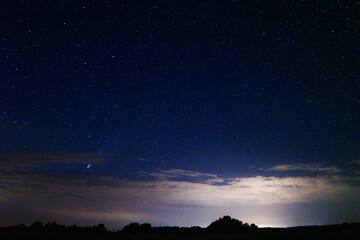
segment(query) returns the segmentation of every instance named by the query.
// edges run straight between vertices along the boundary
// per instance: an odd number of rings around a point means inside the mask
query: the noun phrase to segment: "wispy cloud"
[[[274,171],[300,171],[319,172],[336,173],[344,171],[340,168],[335,166],[325,166],[324,164],[320,164],[312,163],[310,164],[287,164],[279,165],[269,168],[265,169],[261,169],[259,170]]]
[[[190,178],[194,178],[198,180],[202,179],[206,182],[213,183],[220,183],[224,181],[224,179],[217,176],[217,175],[213,174],[200,172],[196,171],[192,171],[179,169],[170,169],[168,170],[160,170],[156,172],[149,172],[141,171],[140,173],[144,175],[146,175],[157,178],[163,180],[175,179],[180,178],[186,177]]]
[[[349,161],[348,164],[355,164],[359,166],[360,166],[360,160],[352,160],[354,161]]]

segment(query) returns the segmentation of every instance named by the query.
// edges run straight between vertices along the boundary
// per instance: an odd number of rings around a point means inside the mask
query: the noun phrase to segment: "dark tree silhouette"
[[[41,229],[43,226],[41,221],[37,221],[33,223],[29,228],[29,229],[33,231],[37,231],[41,230]]]
[[[55,232],[64,231],[66,227],[58,224],[54,222],[50,223],[45,224],[45,226],[43,227],[45,231]]]
[[[151,224],[147,223],[143,223],[142,225],[141,223],[140,230],[141,232],[146,233],[150,232],[152,229],[152,228]]]
[[[4,229],[12,231],[23,232],[28,230],[27,226],[23,224],[18,224],[20,225],[10,226],[5,228],[1,228]]]
[[[253,223],[250,225],[251,230],[252,229],[257,229],[259,227]]]
[[[94,226],[94,230],[97,232],[106,232],[107,230],[104,224],[99,224],[96,226]]]
[[[234,219],[229,216],[225,216],[221,218],[211,223],[211,224],[206,228],[212,232],[233,232],[238,230],[242,228],[242,222],[236,219]]]
[[[221,233],[232,232],[236,232],[248,229],[255,229],[258,227],[254,224],[251,225],[251,226],[247,223],[242,224],[244,223],[242,221],[232,218],[229,216],[225,216],[211,223],[207,228],[208,231],[213,232]]]
[[[131,223],[123,227],[122,231],[125,233],[136,233],[140,232],[141,228],[139,223],[135,222]]]

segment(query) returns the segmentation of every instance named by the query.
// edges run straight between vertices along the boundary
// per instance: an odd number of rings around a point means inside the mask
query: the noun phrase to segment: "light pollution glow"
[[[149,180],[137,181],[108,176],[46,174],[24,168],[7,166],[0,169],[0,202],[4,213],[0,219],[0,225],[16,224],[22,221],[33,222],[38,217],[45,221],[55,221],[66,224],[78,223],[83,224],[94,224],[103,222],[111,228],[117,229],[132,221],[149,222],[155,225],[180,225],[185,226],[198,225],[205,226],[218,217],[227,214],[247,222],[254,222],[260,226],[289,226],[297,224],[307,224],[310,218],[320,224],[331,223],[337,220],[337,208],[350,207],[359,203],[360,189],[357,184],[360,180],[358,176],[348,176],[336,174],[321,174],[314,176],[292,177],[270,177],[258,175],[250,177],[225,178],[212,174],[178,169],[162,170],[155,172],[139,172]],[[313,205],[336,207],[328,212],[329,216],[313,216],[320,213],[315,211],[314,215],[308,213],[303,216],[293,217],[299,214],[299,208],[304,213],[312,211]],[[8,217],[20,210],[23,212],[22,218]],[[348,219],[355,220],[358,216],[353,210]]]

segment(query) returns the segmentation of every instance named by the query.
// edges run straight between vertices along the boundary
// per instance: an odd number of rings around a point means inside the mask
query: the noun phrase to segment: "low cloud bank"
[[[25,218],[32,222],[31,216],[42,214],[51,217],[51,222],[58,219],[69,222],[81,220],[86,223],[90,222],[111,221],[120,224],[127,223],[131,221],[145,221],[172,224],[177,222],[169,220],[169,216],[181,216],[190,209],[201,209],[221,214],[219,209],[231,209],[235,212],[245,212],[247,208],[285,205],[309,203],[326,203],[359,202],[360,191],[359,184],[359,178],[333,174],[328,174],[310,177],[269,177],[258,175],[250,177],[225,178],[209,173],[179,169],[160,170],[155,172],[140,172],[150,178],[145,181],[134,181],[115,177],[80,174],[76,175],[46,174],[17,167],[17,163],[10,167],[0,168],[0,204],[4,213],[0,219],[0,224],[6,225],[12,212],[20,211],[25,213]],[[63,160],[64,163],[84,163],[91,162],[80,157],[80,160]],[[275,166],[274,169],[294,169],[288,165],[281,165],[286,167]],[[55,157],[41,162],[57,161]],[[256,218],[250,220],[259,224]],[[91,161],[101,161],[94,157]],[[22,162],[30,163],[30,159]],[[40,162],[34,160],[33,164]],[[309,167],[299,166],[303,168]]]

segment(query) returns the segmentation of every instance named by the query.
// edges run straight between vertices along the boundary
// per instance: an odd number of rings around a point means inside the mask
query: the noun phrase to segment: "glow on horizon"
[[[250,177],[227,178],[208,173],[176,169],[162,170],[155,172],[141,172],[149,177],[146,181],[137,181],[108,176],[85,175],[74,177],[63,175],[52,175],[21,169],[17,167],[6,166],[6,170],[0,176],[0,189],[3,189],[0,199],[1,204],[9,206],[5,209],[8,213],[15,212],[17,208],[10,206],[20,206],[29,214],[24,216],[23,220],[36,221],[35,217],[39,214],[50,217],[52,221],[74,223],[95,224],[101,222],[114,229],[134,221],[141,222],[148,222],[154,225],[169,225],[190,226],[202,224],[206,226],[218,218],[227,215],[248,223],[254,223],[261,227],[285,227],[301,225],[316,221],[322,224],[326,224],[331,215],[322,218],[318,212],[312,212],[314,204],[334,204],[348,202],[353,202],[355,206],[359,201],[360,190],[358,186],[349,182],[359,181],[356,177],[350,177],[332,174],[326,175],[295,177],[270,177],[258,175]],[[356,219],[357,215],[351,215],[351,219],[342,221],[349,221]],[[336,218],[336,211],[327,212]],[[0,217],[0,223],[10,220]],[[340,206],[352,207],[348,203]],[[306,210],[306,216],[302,209]],[[306,204],[301,208],[297,207]]]

